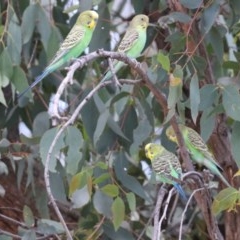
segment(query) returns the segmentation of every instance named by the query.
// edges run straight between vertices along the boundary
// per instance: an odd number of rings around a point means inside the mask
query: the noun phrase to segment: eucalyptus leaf
[[[23,14],[21,26],[22,34],[23,44],[25,44],[30,41],[30,40],[32,37],[36,23],[37,5],[35,4],[30,4],[25,10]]]
[[[217,17],[219,13],[220,8],[220,4],[219,1],[214,1],[213,4],[206,8],[204,8],[204,9],[202,17],[200,21],[201,29],[203,33],[204,34],[208,33],[211,28],[216,20]]]
[[[231,147],[233,156],[236,163],[239,169],[240,167],[240,136],[239,138],[240,134],[240,122],[236,121],[236,123],[235,121],[232,127],[232,132],[230,140],[231,142]]]
[[[96,190],[93,197],[93,203],[94,207],[98,213],[102,214],[107,217],[111,217],[112,215],[111,211],[111,207],[113,202],[113,199],[103,193],[99,190]]]
[[[75,191],[72,195],[71,200],[73,204],[72,208],[80,208],[86,205],[90,200],[91,199],[89,194],[88,187],[85,185],[84,187],[80,189]]]
[[[223,89],[222,96],[223,106],[228,116],[235,120],[240,121],[240,97],[239,90],[234,86],[236,85],[228,85]]]
[[[121,225],[124,219],[125,215],[125,206],[123,200],[119,197],[117,197],[114,201],[112,205],[111,209],[113,216],[113,223],[115,231],[117,231]]]
[[[189,9],[194,9],[198,8],[203,4],[202,0],[180,0],[180,3],[185,7]]]
[[[199,83],[198,77],[195,73],[192,77],[190,84],[190,101],[191,115],[194,123],[196,123],[197,118],[198,116],[198,112],[200,100]]]

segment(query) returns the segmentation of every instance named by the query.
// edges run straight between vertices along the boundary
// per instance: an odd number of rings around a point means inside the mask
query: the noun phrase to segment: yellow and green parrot
[[[38,76],[34,82],[25,90],[21,93],[20,93],[19,97],[23,96],[26,92],[35,86],[44,78],[49,74],[53,72],[71,60],[80,56],[88,46],[90,42],[95,28],[98,20],[98,13],[94,11],[90,10],[83,12],[79,15],[75,24],[65,39],[61,44],[59,49],[49,64],[45,69],[42,74]]]
[[[165,149],[162,145],[153,143],[148,143],[145,147],[145,153],[146,157],[150,159],[152,164],[152,167],[156,175],[156,180],[163,183],[167,183],[173,185],[180,195],[184,200],[187,200],[187,198],[184,191],[181,186],[177,181],[177,180],[181,181],[182,170],[181,167],[180,163],[177,156],[171,152]]]
[[[215,158],[208,148],[206,144],[198,133],[194,130],[193,129],[181,124],[179,124],[179,128],[184,140],[187,149],[189,153],[192,160],[201,165],[203,165],[208,168],[211,172],[219,177],[224,183],[226,186],[231,187],[227,180],[224,177],[221,173],[223,171],[220,165],[216,162]],[[173,126],[169,126],[166,131],[166,136],[167,134],[168,139],[178,144],[176,135],[172,127]]]
[[[146,35],[146,30],[149,24],[149,17],[143,14],[139,14],[134,17],[130,23],[130,24],[125,34],[118,47],[117,52],[125,53],[128,57],[132,58],[136,58],[139,57],[145,45],[147,36]],[[124,64],[122,61],[114,60],[113,63],[114,73],[116,73]],[[113,74],[111,70],[109,69],[101,81],[102,82],[109,80],[112,76]]]

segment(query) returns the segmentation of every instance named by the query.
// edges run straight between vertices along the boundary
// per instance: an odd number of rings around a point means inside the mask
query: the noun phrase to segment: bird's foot
[[[134,58],[131,59],[135,66],[133,67],[136,68],[141,68],[141,63],[139,62]]]

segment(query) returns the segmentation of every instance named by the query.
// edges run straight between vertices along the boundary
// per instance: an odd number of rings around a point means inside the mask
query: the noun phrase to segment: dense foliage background
[[[236,0],[225,1],[221,0],[206,1],[198,0],[134,0],[124,1],[112,0],[53,1],[5,0],[0,2],[0,126],[1,130],[0,151],[1,155],[0,168],[0,229],[1,239],[47,239],[51,236],[60,238],[66,234],[74,239],[157,239],[160,234],[160,239],[239,239],[239,183],[238,170],[240,163],[240,131],[239,30],[240,1]],[[130,80],[116,94],[112,94],[104,87],[96,89],[108,65],[108,59],[99,53],[91,62],[84,58],[85,64],[75,71],[73,84],[66,87],[60,97],[62,101],[60,112],[61,118],[57,118],[50,105],[53,101],[52,95],[56,91],[70,69],[63,69],[48,76],[36,87],[22,98],[18,99],[17,94],[23,91],[46,66],[73,25],[79,13],[88,9],[95,9],[99,14],[99,20],[86,56],[99,49],[114,50],[125,32],[129,22],[135,14],[143,13],[149,16],[151,24],[147,32],[147,44],[142,56],[137,59],[142,65],[136,64],[130,59],[122,59],[129,64],[118,73],[117,78]],[[224,170],[224,175],[234,188],[226,188],[220,180],[196,165],[195,170],[202,174],[203,178],[208,184],[196,183],[190,176],[186,176],[183,187],[190,198],[188,203],[182,201],[174,195],[168,195],[171,186],[160,188],[150,177],[150,163],[144,153],[144,145],[149,142],[161,142],[168,149],[175,153],[177,146],[166,139],[165,130],[170,123],[176,127],[177,120],[185,123],[189,126],[197,130],[209,145],[217,160]],[[185,173],[194,169],[184,148],[180,143],[179,155]]]

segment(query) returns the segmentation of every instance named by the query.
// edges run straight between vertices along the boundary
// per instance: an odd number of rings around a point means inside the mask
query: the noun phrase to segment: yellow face
[[[146,29],[147,28],[149,24],[149,20],[148,16],[147,16],[143,14],[138,14],[140,15],[136,15],[132,20],[130,24],[130,25],[134,27],[139,26],[143,28],[144,29]]]
[[[145,146],[145,153],[146,157],[150,159],[151,160],[158,154],[162,152],[163,151],[163,147],[159,144],[149,143]]]
[[[80,14],[78,18],[77,22],[83,25],[84,26],[88,27],[90,29],[94,29],[96,27],[99,16],[97,12],[91,10],[89,11],[85,11]]]
[[[176,143],[178,143],[177,140],[176,134],[175,133],[172,127],[173,126],[169,126],[166,131],[166,135],[168,138],[170,140]]]

